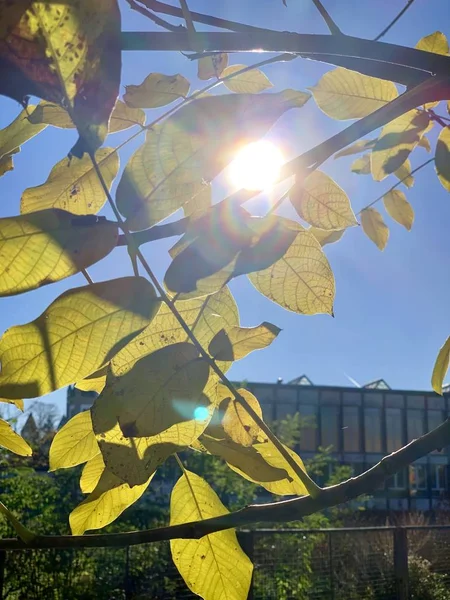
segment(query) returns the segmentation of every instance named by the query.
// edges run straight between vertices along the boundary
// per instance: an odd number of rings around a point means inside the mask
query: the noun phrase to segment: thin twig
[[[134,0],[126,0],[132,10],[138,12],[152,21],[157,25],[171,32],[178,31],[186,29],[181,25],[176,26],[163,19],[157,15],[147,8],[140,5]]]
[[[407,4],[405,6],[389,24],[375,39],[374,37],[374,41],[377,41],[381,39],[396,23],[405,13],[410,7],[413,4],[414,0],[407,0]]]
[[[384,198],[385,196],[398,187],[407,179],[420,170],[429,164],[433,163],[435,159],[431,158],[418,166],[409,173],[404,177],[397,182],[390,188],[377,198],[366,206],[361,209],[357,214],[357,217],[365,210],[371,207],[378,202]]]
[[[328,12],[322,4],[320,0],[313,0],[314,5],[315,5],[325,22],[329,30],[332,35],[342,35],[341,31],[329,14]]]
[[[81,269],[81,271],[80,271],[83,275],[87,281],[89,285],[93,285],[94,283],[94,282],[90,276],[87,270],[88,269]]]
[[[5,539],[0,541],[0,550],[20,550],[26,548],[59,548],[117,547],[156,542],[173,539],[198,539],[204,536],[218,531],[260,523],[283,523],[295,521],[317,512],[349,501],[370,493],[382,486],[387,479],[419,459],[438,449],[442,449],[450,445],[450,420],[448,419],[430,432],[411,442],[397,451],[385,457],[376,465],[362,474],[339,484],[324,489],[318,498],[307,496],[266,504],[250,505],[240,510],[217,517],[189,523],[141,531],[109,534],[89,534],[81,536],[65,536],[37,535],[29,545],[17,539]]]

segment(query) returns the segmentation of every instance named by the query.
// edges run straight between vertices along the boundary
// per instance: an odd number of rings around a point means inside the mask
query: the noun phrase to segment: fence
[[[241,544],[254,563],[255,568],[249,600],[406,600],[410,598],[450,600],[450,526],[418,527],[345,528],[339,529],[306,530],[296,529],[243,531],[239,533]],[[170,558],[169,544],[162,543],[114,549],[106,548],[71,550],[2,550],[0,541],[0,600],[108,600],[189,600],[195,598],[182,581]]]

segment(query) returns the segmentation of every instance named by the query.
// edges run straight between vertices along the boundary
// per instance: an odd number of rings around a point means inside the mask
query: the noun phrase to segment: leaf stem
[[[87,270],[88,269],[81,269],[81,272],[87,281],[89,285],[93,285],[94,283],[94,282],[90,276]]]

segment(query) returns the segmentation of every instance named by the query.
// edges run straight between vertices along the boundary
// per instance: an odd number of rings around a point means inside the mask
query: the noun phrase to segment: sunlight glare
[[[209,415],[209,412],[207,408],[202,406],[198,406],[194,411],[194,419],[198,421],[203,421],[207,419]]]
[[[256,142],[250,143],[241,150],[230,165],[230,177],[232,184],[238,188],[244,188],[250,190],[265,190],[275,184],[278,179],[281,167],[284,161],[283,156],[279,148],[270,142],[262,140]]]

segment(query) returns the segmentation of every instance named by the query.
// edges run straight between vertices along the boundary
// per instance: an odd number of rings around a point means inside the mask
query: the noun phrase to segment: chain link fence
[[[296,529],[243,531],[239,533],[241,544],[254,563],[254,573],[249,600],[404,600],[412,598],[420,600],[450,600],[450,526],[345,528],[339,529],[307,530]],[[119,600],[189,600],[197,597],[189,591],[173,565],[168,542],[122,548],[106,548],[63,550],[2,550],[0,541],[0,600]]]

